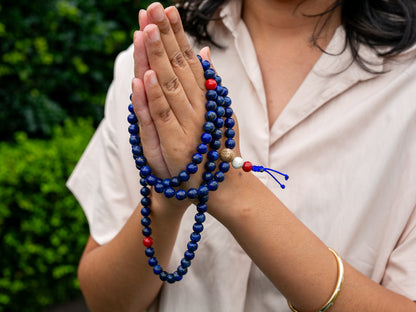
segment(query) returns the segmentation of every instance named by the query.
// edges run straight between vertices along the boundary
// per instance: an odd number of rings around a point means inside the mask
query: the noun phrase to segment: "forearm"
[[[310,231],[254,176],[240,171],[232,170],[227,178],[231,182],[225,182],[216,195],[211,196],[210,212],[231,231],[240,244],[257,265],[291,303],[300,311],[317,311],[329,298],[335,287],[337,276],[337,265],[334,257],[325,244],[321,241]],[[349,265],[344,260],[345,276],[340,294],[330,311],[416,311],[416,304],[411,301],[384,288],[363,275]]]
[[[147,308],[158,294],[162,283],[153,273],[151,267],[147,264],[148,260],[144,252],[143,239],[140,222],[141,216],[139,207],[134,212],[118,235],[109,243],[92,249],[87,246],[80,263],[78,275],[82,291],[89,307],[93,311],[140,311]],[[153,231],[154,247],[157,252],[157,259],[163,267],[167,266],[176,237],[182,214],[177,211],[166,212],[155,207],[152,211],[152,222],[151,226]]]

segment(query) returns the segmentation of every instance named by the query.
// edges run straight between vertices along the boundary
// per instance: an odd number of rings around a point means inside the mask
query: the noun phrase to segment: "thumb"
[[[205,47],[200,50],[199,54],[203,60],[207,60],[211,63],[212,63],[211,60],[210,49],[209,47]]]

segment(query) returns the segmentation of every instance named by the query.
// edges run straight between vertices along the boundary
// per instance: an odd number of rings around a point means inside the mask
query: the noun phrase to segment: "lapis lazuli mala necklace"
[[[210,62],[198,56],[204,71],[206,92],[206,111],[201,142],[197,147],[190,163],[176,176],[165,179],[161,179],[152,174],[152,170],[148,165],[143,153],[139,133],[138,121],[131,102],[128,108],[130,113],[127,118],[129,123],[130,142],[136,166],[140,173],[142,216],[141,223],[143,227],[142,232],[144,237],[143,243],[146,248],[145,253],[148,258],[148,264],[153,268],[153,272],[163,281],[170,283],[180,281],[187,272],[195,255],[203,231],[209,193],[218,189],[219,185],[225,178],[225,173],[229,171],[231,164],[236,170],[241,168],[246,172],[267,172],[282,188],[286,188],[272,173],[282,175],[286,181],[288,176],[278,171],[260,166],[253,166],[251,162],[245,161],[240,157],[235,157],[233,150],[236,145],[234,139],[235,133],[233,129],[235,122],[232,116],[231,100],[228,96],[228,89],[221,85],[221,79],[211,67]],[[162,194],[166,197],[182,201],[187,198],[199,201],[196,205],[197,212],[194,217],[195,221],[185,253],[176,271],[172,273],[166,272],[158,263],[153,246],[151,223],[151,201],[149,197],[152,187],[155,192]],[[198,166],[202,163],[205,153],[207,160],[204,165],[205,170],[202,176],[202,181],[199,187],[185,190],[181,187],[182,183],[188,181],[191,175],[198,171]],[[225,148],[218,152],[222,146],[221,139],[225,136]]]

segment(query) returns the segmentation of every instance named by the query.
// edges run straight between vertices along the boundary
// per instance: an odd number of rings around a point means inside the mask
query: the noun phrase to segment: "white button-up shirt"
[[[412,49],[391,61],[381,59],[365,46],[360,47],[360,54],[371,63],[368,68],[385,74],[374,74],[364,70],[352,60],[350,50],[343,50],[346,35],[340,26],[326,50],[331,53],[322,55],[273,125],[269,125],[266,100],[260,69],[248,30],[240,17],[241,1],[230,1],[221,11],[222,21],[210,25],[216,40],[227,48],[211,50],[212,61],[227,87],[239,122],[241,151],[244,158],[256,164],[274,168],[289,174],[290,178],[284,191],[268,175],[256,174],[296,216],[326,244],[334,249],[355,268],[378,283],[416,301],[416,49]],[[126,120],[133,69],[132,46],[117,58],[114,79],[106,100],[105,117],[68,182],[68,186],[79,200],[89,221],[91,234],[98,243],[105,244],[118,233],[139,202],[139,176],[132,159]],[[225,227],[208,215],[200,246],[189,270],[181,282],[164,286],[158,298],[149,311],[180,312],[188,311],[211,312],[290,311],[284,298],[245,253]],[[169,270],[175,270],[183,256],[191,232],[195,210],[192,206],[185,214],[177,238]]]

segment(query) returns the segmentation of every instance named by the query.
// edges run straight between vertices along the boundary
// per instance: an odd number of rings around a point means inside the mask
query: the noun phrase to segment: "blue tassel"
[[[280,186],[283,190],[285,187],[285,185],[280,182],[273,174],[273,173],[278,174],[283,176],[285,180],[289,180],[289,176],[276,170],[270,168],[266,168],[262,166],[253,166],[252,169],[252,171],[257,172],[265,172],[271,176]]]

